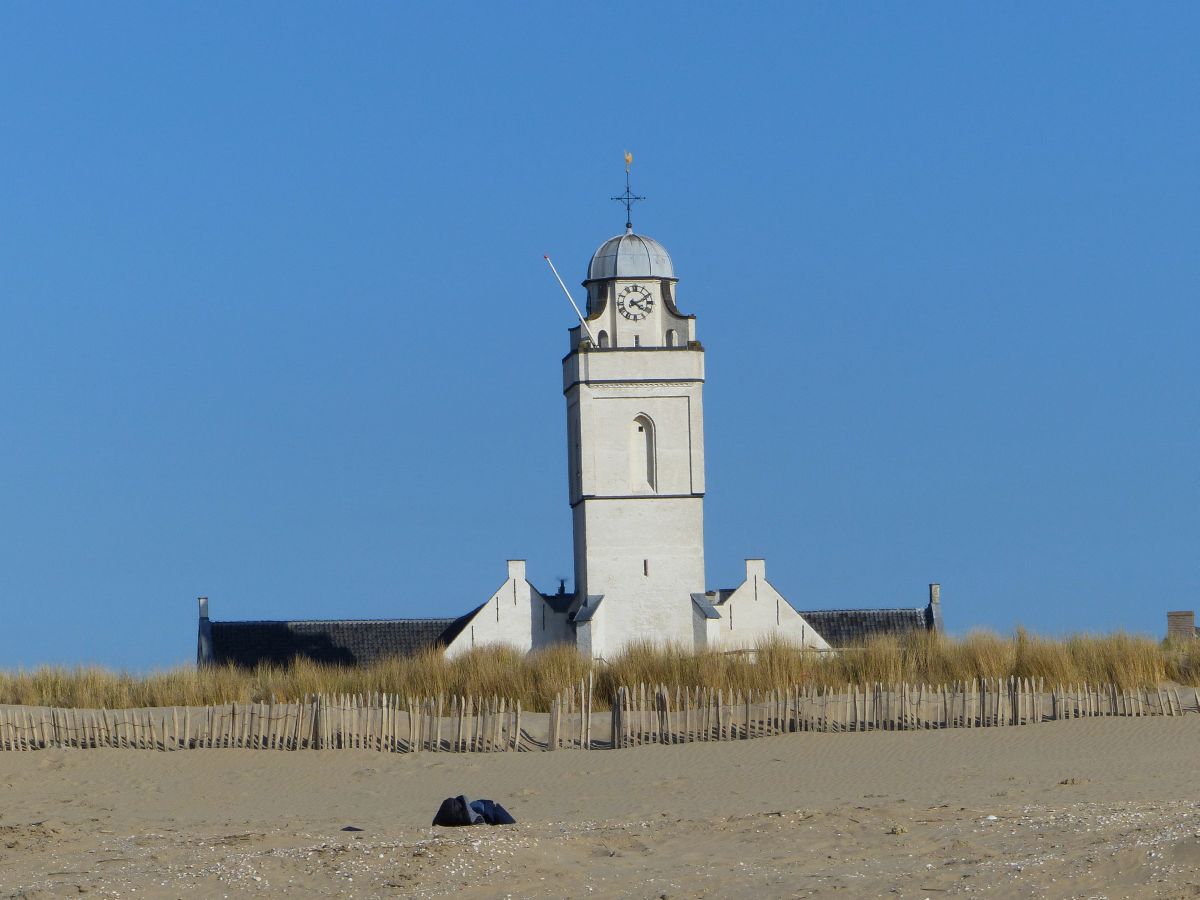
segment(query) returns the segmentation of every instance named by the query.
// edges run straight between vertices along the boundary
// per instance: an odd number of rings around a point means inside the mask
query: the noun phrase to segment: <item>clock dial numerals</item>
[[[646,288],[636,284],[627,286],[617,296],[617,308],[621,315],[632,321],[644,320],[651,312],[654,304],[654,298]]]

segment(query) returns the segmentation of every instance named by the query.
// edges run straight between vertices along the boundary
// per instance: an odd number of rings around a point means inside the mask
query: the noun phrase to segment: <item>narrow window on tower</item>
[[[634,346],[636,347],[640,347],[640,335],[634,335]]]
[[[601,348],[609,348],[609,338],[607,332],[602,329],[598,334],[598,346]]]
[[[650,419],[644,415],[639,415],[633,420],[630,435],[630,486],[633,493],[652,491],[656,491],[656,469],[654,427]]]
[[[648,559],[643,559],[643,572],[644,576],[648,576],[649,572],[648,571]]]
[[[666,347],[673,347],[677,346],[677,332],[673,329],[668,329],[666,333]]]

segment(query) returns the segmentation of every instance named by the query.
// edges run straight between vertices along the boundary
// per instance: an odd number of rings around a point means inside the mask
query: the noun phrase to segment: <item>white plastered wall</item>
[[[671,643],[691,648],[694,644],[691,593],[703,591],[703,546],[697,535],[702,534],[702,500],[694,497],[655,497],[633,502],[613,499],[589,499],[575,507],[576,534],[586,538],[583,581],[587,594],[604,596],[599,615],[605,616],[602,633],[593,628],[592,656],[610,658],[631,642]]]
[[[478,611],[446,649],[446,655],[452,658],[476,647],[506,645],[526,653],[554,643],[572,640],[572,636],[565,614],[556,614],[545,599],[526,579],[526,565],[524,560],[509,560],[507,579]]]
[[[611,658],[632,641],[646,641],[695,647],[691,594],[704,591],[703,503],[704,477],[702,395],[704,368],[703,351],[695,349],[657,350],[577,351],[564,360],[564,390],[568,407],[568,448],[570,499],[573,507],[576,590],[583,595],[604,595],[603,622],[590,625],[584,637],[577,621],[576,640],[593,657]],[[646,425],[653,438],[652,478],[634,477],[644,471],[645,450],[630,442],[638,425]]]
[[[693,604],[691,609],[692,615],[693,643],[694,650],[698,651],[702,650],[708,646],[708,621],[720,621],[708,619],[700,609]]]
[[[600,607],[594,611],[589,619],[581,622],[577,620],[575,626],[575,637],[577,650],[585,657],[591,659],[604,659],[603,649],[605,644],[605,607],[602,601]]]
[[[709,621],[709,648],[725,651],[752,649],[763,640],[778,639],[810,649],[827,650],[830,646],[765,578],[765,561],[761,559],[746,559],[746,581],[718,607],[722,619]]]
[[[704,643],[697,646],[697,649],[721,649],[722,627],[725,623],[725,620],[721,618],[716,619],[706,618],[703,623],[704,637]]]

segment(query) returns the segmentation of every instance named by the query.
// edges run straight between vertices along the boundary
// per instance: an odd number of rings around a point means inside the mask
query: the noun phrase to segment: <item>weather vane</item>
[[[627,217],[626,228],[628,233],[632,233],[632,229],[631,212],[633,203],[637,201],[645,200],[646,198],[642,196],[634,195],[631,190],[630,181],[630,171],[633,158],[632,153],[625,151],[624,156],[625,161],[626,183],[625,194],[612,197],[611,199],[624,203],[627,213]]]

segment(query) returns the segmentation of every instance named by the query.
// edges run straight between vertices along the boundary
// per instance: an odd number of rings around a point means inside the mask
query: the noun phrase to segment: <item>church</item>
[[[586,306],[569,332],[569,350],[561,364],[567,431],[568,500],[573,526],[574,592],[542,593],[527,580],[525,560],[508,560],[506,578],[484,603],[454,618],[256,622],[210,620],[207,598],[200,598],[198,662],[253,665],[260,661],[286,662],[297,656],[354,665],[440,646],[450,657],[489,645],[508,645],[526,652],[569,642],[593,660],[612,659],[633,642],[669,643],[691,650],[745,651],[772,637],[820,652],[860,644],[872,635],[919,630],[941,630],[940,587],[933,583],[925,607],[798,611],[769,581],[764,559],[747,558],[743,583],[731,589],[709,590],[705,574],[704,515],[705,477],[703,392],[706,360],[695,317],[682,311],[673,261],[661,242],[634,232],[629,214],[624,232],[601,243],[587,265]],[[626,212],[634,198],[626,186]]]

